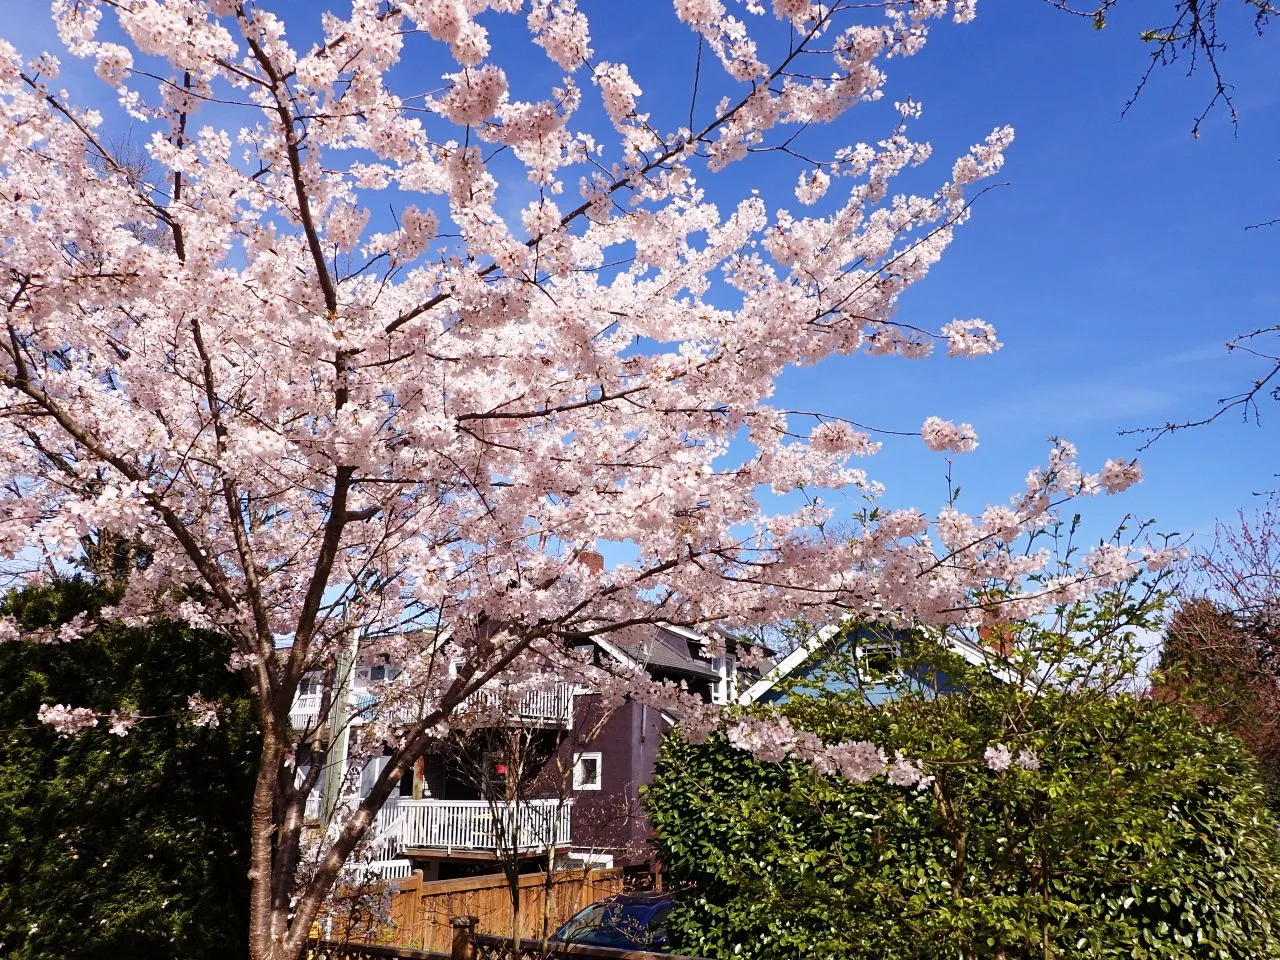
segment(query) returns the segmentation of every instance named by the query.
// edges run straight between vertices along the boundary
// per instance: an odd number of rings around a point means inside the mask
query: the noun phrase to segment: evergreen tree
[[[79,577],[11,593],[0,602],[0,614],[12,615],[23,628],[24,638],[0,645],[0,929],[0,955],[22,960],[39,958],[161,960],[211,958],[247,953],[248,825],[258,733],[241,676],[213,666],[226,657],[213,637],[165,622],[134,629],[113,621],[93,627],[96,610],[112,599],[104,588]],[[89,705],[103,719],[77,737],[63,737],[36,719],[41,703]],[[218,704],[218,725],[193,724],[187,698],[196,693]],[[85,635],[69,643],[34,642],[85,613]],[[141,716],[126,738],[111,735],[111,712],[131,711]]]

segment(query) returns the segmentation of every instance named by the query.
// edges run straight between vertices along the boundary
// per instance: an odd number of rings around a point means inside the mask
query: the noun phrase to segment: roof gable
[[[973,665],[985,668],[996,678],[1009,682],[1017,682],[1016,678],[998,655],[964,638],[951,634],[940,634],[926,627],[896,628],[887,625],[862,623],[852,627],[852,617],[824,627],[794,650],[738,697],[738,702],[744,705],[770,699],[776,688],[785,679],[814,671],[838,649],[846,651],[853,647],[896,643],[900,645],[912,636],[927,633],[941,642],[946,649]]]

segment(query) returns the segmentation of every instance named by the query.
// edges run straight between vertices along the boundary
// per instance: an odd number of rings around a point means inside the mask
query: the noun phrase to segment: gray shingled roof
[[[719,678],[709,660],[694,656],[689,651],[689,640],[659,627],[654,630],[654,638],[646,642],[631,642],[620,644],[628,655],[651,668],[714,680]]]

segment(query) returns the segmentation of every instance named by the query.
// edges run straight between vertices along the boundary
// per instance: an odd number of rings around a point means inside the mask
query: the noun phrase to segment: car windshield
[[[650,904],[633,904],[597,903],[585,909],[565,923],[557,933],[557,939],[568,942],[599,946],[624,948],[649,945],[652,927],[657,928],[670,908],[660,908],[655,912]]]

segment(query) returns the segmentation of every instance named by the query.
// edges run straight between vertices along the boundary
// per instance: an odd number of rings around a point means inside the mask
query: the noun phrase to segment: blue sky
[[[1256,41],[1242,28],[1226,62],[1237,87],[1238,136],[1220,111],[1204,125],[1199,141],[1190,136],[1192,121],[1211,91],[1204,76],[1186,78],[1180,67],[1159,71],[1126,117],[1119,115],[1146,62],[1138,30],[1157,24],[1137,18],[1164,12],[1167,3],[1126,5],[1102,33],[1029,0],[982,0],[975,24],[935,32],[926,51],[894,75],[926,103],[921,132],[947,157],[994,123],[1011,122],[1018,134],[1003,175],[1009,186],[988,193],[938,269],[909,295],[904,308],[923,319],[978,315],[998,325],[1006,349],[988,360],[930,365],[900,406],[905,423],[933,404],[975,424],[984,442],[977,452],[956,465],[966,496],[995,497],[1051,433],[1073,439],[1086,463],[1133,453],[1141,438],[1117,436],[1117,430],[1204,416],[1220,397],[1236,392],[1260,368],[1221,349],[1234,333],[1277,322],[1280,293],[1274,259],[1280,231],[1243,228],[1280,214],[1280,65],[1275,36]],[[1109,515],[1118,506],[1182,532],[1211,528],[1213,520],[1254,502],[1253,491],[1276,485],[1279,405],[1269,405],[1260,428],[1230,414],[1215,425],[1165,437],[1143,454],[1145,484],[1088,512]],[[886,476],[894,492],[927,481],[902,462],[903,481]]]
[[[1005,122],[1018,130],[998,189],[985,194],[940,265],[903,300],[903,318],[933,328],[955,317],[980,317],[997,325],[1005,350],[980,360],[849,358],[785,376],[778,395],[786,406],[834,412],[889,429],[915,429],[930,413],[973,423],[982,441],[978,452],[957,458],[953,478],[963,488],[962,505],[974,509],[1018,491],[1027,468],[1042,462],[1051,434],[1075,441],[1088,468],[1110,457],[1132,456],[1143,438],[1117,435],[1120,429],[1202,417],[1260,369],[1243,356],[1228,356],[1221,345],[1237,332],[1277,323],[1280,289],[1275,261],[1280,229],[1245,231],[1246,225],[1280,215],[1280,29],[1259,41],[1241,18],[1225,63],[1237,86],[1238,130],[1217,110],[1193,140],[1191,123],[1211,92],[1205,76],[1187,77],[1180,66],[1158,71],[1127,117],[1120,114],[1146,63],[1139,35],[1173,0],[1122,6],[1102,33],[1035,0],[980,0],[978,21],[965,27],[941,23],[919,57],[889,63],[888,101],[914,96],[925,107],[911,134],[932,142],[936,152],[916,183],[931,188],[945,177],[953,158]],[[1211,426],[1167,436],[1141,455],[1148,480],[1126,494],[1086,505],[1090,534],[1101,535],[1126,511],[1184,533],[1211,530],[1213,521],[1257,502],[1253,492],[1279,485],[1280,405],[1263,403],[1261,427],[1230,414]],[[587,0],[599,57],[629,62],[654,113],[686,102],[695,44],[690,34],[672,33],[669,3]],[[934,509],[946,498],[945,461],[916,441],[894,441],[865,466],[887,486],[885,505]],[[55,46],[44,3],[8,0],[6,11],[23,13],[0,28],[27,55]],[[853,110],[827,137],[833,142],[880,139],[893,125],[888,105]],[[64,83],[82,93],[81,76],[97,86],[87,65],[73,66],[65,56]],[[757,185],[735,173],[720,186],[727,200]],[[538,61],[520,68],[545,86],[555,81],[553,68]],[[797,171],[791,167],[771,204],[799,208],[788,195]],[[313,19],[322,4],[292,4]]]
[[[1226,62],[1237,87],[1238,131],[1219,110],[1192,139],[1191,123],[1212,91],[1203,76],[1187,77],[1180,66],[1158,72],[1127,116],[1120,116],[1146,62],[1138,30],[1155,24],[1124,7],[1103,33],[1030,0],[983,0],[973,25],[936,29],[922,55],[893,67],[890,95],[912,94],[926,107],[913,132],[933,142],[937,160],[947,160],[998,123],[1011,123],[1018,133],[1000,180],[1009,184],[986,194],[940,265],[903,300],[904,314],[930,326],[954,317],[979,316],[995,324],[1006,347],[993,357],[970,361],[864,363],[856,379],[839,370],[787,380],[783,389],[819,407],[856,395],[867,419],[887,427],[912,426],[932,411],[973,423],[983,441],[977,453],[957,458],[954,475],[970,507],[1006,496],[1055,434],[1075,441],[1087,466],[1111,456],[1132,456],[1145,438],[1118,435],[1118,430],[1204,417],[1219,398],[1238,392],[1261,367],[1222,349],[1230,336],[1280,320],[1280,274],[1275,265],[1280,229],[1245,231],[1245,226],[1280,215],[1280,64],[1276,36],[1256,40],[1240,29]],[[1147,481],[1122,496],[1084,505],[1090,532],[1101,535],[1125,512],[1158,519],[1164,531],[1211,531],[1214,519],[1257,504],[1253,492],[1279,485],[1280,404],[1263,405],[1261,427],[1230,413],[1214,425],[1167,436],[1141,454]],[[889,445],[874,466],[892,504],[936,504],[945,490],[941,467],[918,448]],[[1167,5],[1145,3],[1146,17]]]

